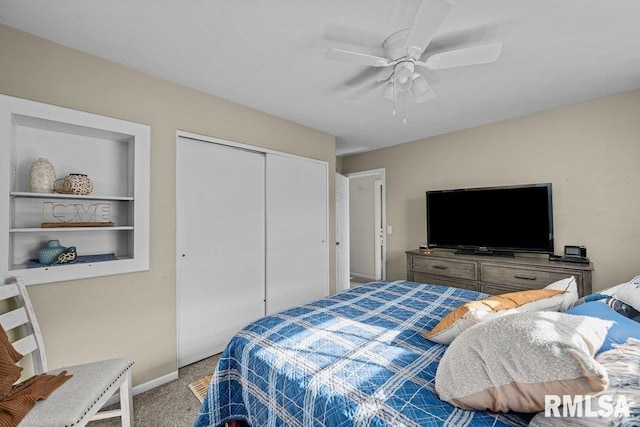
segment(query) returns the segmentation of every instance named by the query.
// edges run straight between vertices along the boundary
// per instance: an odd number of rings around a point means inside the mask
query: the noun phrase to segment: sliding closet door
[[[186,365],[222,351],[232,336],[248,323],[264,315],[265,281],[265,187],[264,183],[265,165],[264,154],[201,141],[179,138],[177,166],[177,238],[178,358],[179,366]]]
[[[327,164],[302,159],[268,154],[266,160],[266,175],[267,271],[267,315],[295,305],[301,304],[327,295],[328,291],[327,237],[328,197]]]

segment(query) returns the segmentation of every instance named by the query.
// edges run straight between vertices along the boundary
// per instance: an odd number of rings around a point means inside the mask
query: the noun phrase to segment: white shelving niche
[[[0,137],[2,141],[0,192],[3,202],[0,208],[0,223],[4,237],[0,242],[0,273],[4,279],[11,276],[22,276],[27,284],[32,285],[149,270],[149,192],[150,130],[149,126],[13,97],[0,94]],[[53,165],[58,179],[77,173],[85,174],[93,181],[94,191],[88,196],[52,193],[34,193],[29,190],[30,165],[39,158],[47,158]],[[59,240],[63,247],[75,246],[79,256],[115,254],[115,260],[80,262],[70,264],[35,267],[31,260],[38,260],[37,251],[50,240]],[[82,227],[67,227],[64,222],[97,222],[96,226]],[[61,222],[61,227],[42,228],[42,222]],[[114,226],[98,226],[105,221],[113,222]]]

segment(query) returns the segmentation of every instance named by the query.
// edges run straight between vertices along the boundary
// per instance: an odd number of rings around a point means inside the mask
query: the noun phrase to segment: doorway
[[[349,178],[336,172],[335,176],[336,194],[336,285],[337,292],[350,288],[350,267],[349,262],[350,258],[349,247],[350,240],[349,231]]]
[[[386,279],[386,229],[386,195],[385,168],[345,174],[349,181],[349,259],[351,283],[355,285],[372,281]]]

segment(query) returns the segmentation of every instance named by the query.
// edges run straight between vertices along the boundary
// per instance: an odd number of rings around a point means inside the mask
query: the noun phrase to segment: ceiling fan
[[[419,60],[422,56],[454,5],[449,0],[422,0],[415,15],[411,28],[394,32],[383,43],[387,58],[333,48],[326,52],[325,58],[329,59],[349,62],[372,67],[391,68],[390,72],[377,79],[372,86],[371,90],[386,83],[384,97],[395,102],[400,94],[412,96],[416,103],[423,103],[435,97],[435,93],[423,75],[415,71],[419,68],[437,70],[472,65],[492,63],[499,58],[502,48],[502,43],[498,42],[448,51],[431,55],[424,61]]]

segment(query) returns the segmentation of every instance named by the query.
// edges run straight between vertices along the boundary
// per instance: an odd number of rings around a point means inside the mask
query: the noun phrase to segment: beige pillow
[[[545,395],[591,395],[605,390],[608,384],[607,371],[592,357],[602,344],[612,322],[585,316],[578,316],[555,312],[523,312],[504,316],[477,325],[463,332],[449,347],[440,361],[436,374],[435,385],[439,397],[453,405],[468,410],[490,410],[496,412],[538,412],[544,409]]]

